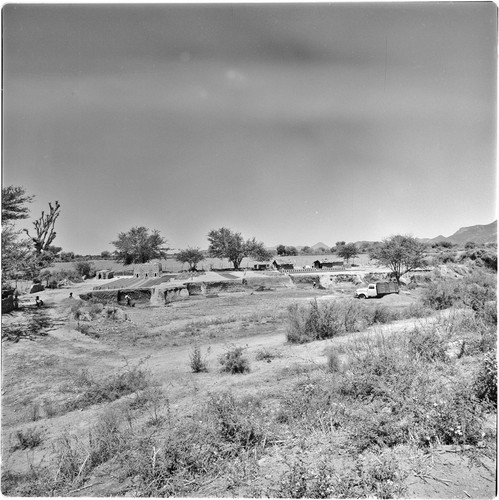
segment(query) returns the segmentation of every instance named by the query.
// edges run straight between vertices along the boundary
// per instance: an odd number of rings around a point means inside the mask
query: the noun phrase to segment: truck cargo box
[[[394,293],[398,293],[399,291],[398,286],[396,282],[378,282],[377,284],[376,282],[376,287],[378,296]]]

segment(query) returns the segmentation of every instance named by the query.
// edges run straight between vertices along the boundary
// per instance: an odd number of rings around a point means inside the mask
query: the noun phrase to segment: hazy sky
[[[62,206],[55,244],[82,254],[111,250],[117,233],[138,225],[159,229],[172,248],[207,247],[208,230],[225,226],[271,245],[312,245],[318,242],[377,240],[395,233],[409,233],[421,237],[448,236],[462,226],[491,223],[496,217],[496,6],[491,2],[458,3],[175,5],[6,5],[3,10],[3,185],[21,185],[37,197],[31,208],[34,219],[57,198]]]

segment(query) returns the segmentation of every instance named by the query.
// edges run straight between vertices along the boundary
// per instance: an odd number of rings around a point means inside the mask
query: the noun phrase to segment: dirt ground
[[[351,296],[354,286],[320,291],[309,287],[280,288],[272,291],[228,293],[210,297],[192,297],[159,307],[143,306],[124,308],[119,321],[102,318],[88,322],[89,330],[86,335],[76,330],[77,322],[70,314],[70,292],[76,297],[92,289],[96,284],[94,279],[69,288],[39,292],[46,305],[41,309],[34,308],[30,298],[23,297],[24,309],[2,316],[3,328],[38,328],[40,315],[46,319],[30,340],[23,339],[16,343],[4,342],[2,347],[2,468],[20,471],[48,460],[54,443],[64,430],[82,433],[92,425],[101,410],[99,405],[59,415],[50,415],[50,405],[63,404],[68,396],[60,387],[82,370],[88,370],[97,378],[127,366],[142,363],[158,381],[167,394],[173,410],[187,416],[198,401],[221,388],[237,390],[239,394],[263,394],[278,391],[284,387],[293,387],[301,367],[325,365],[328,346],[342,344],[344,337],[298,345],[286,343],[286,309],[289,304],[313,299],[326,300]],[[495,496],[495,462],[485,459],[478,465],[451,447],[441,447],[429,455],[418,471],[407,478],[408,496],[414,498],[491,498]],[[243,376],[222,375],[217,369],[217,359],[231,346],[242,346],[251,364],[251,372]],[[119,493],[123,485],[104,472],[100,477],[98,471],[93,479],[95,486],[74,493],[89,496],[106,496]],[[43,443],[30,451],[12,451],[13,437],[17,430],[35,427],[43,432]],[[208,373],[195,374],[190,371],[189,358],[194,345],[198,345],[208,361]],[[403,307],[417,300],[418,290],[383,299],[393,307]],[[417,319],[399,321],[382,327],[386,334],[403,334]],[[256,360],[257,352],[264,348],[275,355],[271,362]],[[371,335],[374,328],[357,335]]]

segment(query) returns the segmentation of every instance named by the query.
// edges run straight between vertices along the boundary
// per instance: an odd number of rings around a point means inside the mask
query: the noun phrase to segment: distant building
[[[133,274],[135,278],[148,278],[157,277],[161,276],[162,272],[162,266],[161,262],[151,262],[143,264],[135,264]]]
[[[268,262],[255,262],[253,265],[253,270],[266,270],[270,269],[271,264]]]
[[[279,270],[284,269],[282,270],[290,269],[294,269],[294,264],[288,261],[278,260],[277,259],[272,262],[271,267],[277,270]]]
[[[111,270],[98,270],[100,271],[96,271],[96,278],[99,279],[109,279],[114,277],[114,272]]]
[[[326,259],[324,261],[318,260],[314,261],[313,266],[317,269],[324,269],[343,268],[344,266],[344,262],[342,261],[331,261],[331,262]]]

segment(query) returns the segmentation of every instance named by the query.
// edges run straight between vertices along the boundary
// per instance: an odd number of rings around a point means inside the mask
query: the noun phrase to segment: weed
[[[206,360],[206,356],[204,357],[202,356],[201,349],[198,345],[195,345],[189,355],[190,362],[190,366],[193,373],[199,373],[208,371]]]
[[[329,372],[332,373],[336,373],[341,371],[342,365],[341,361],[338,354],[336,350],[330,348],[327,353],[327,367]]]
[[[219,359],[219,362],[221,366],[220,371],[229,373],[234,374],[241,374],[246,373],[250,371],[248,359],[243,356],[243,347],[234,347],[229,349],[228,349],[226,353],[222,354]]]
[[[277,488],[272,488],[265,494],[279,498],[360,498],[364,497],[383,498],[393,498],[403,496],[406,489],[402,483],[408,475],[399,467],[399,462],[394,454],[388,451],[378,455],[370,454],[360,455],[353,467],[339,471],[326,459],[321,460],[318,464],[306,464],[303,459],[297,459],[289,466],[289,471],[282,476]]]

